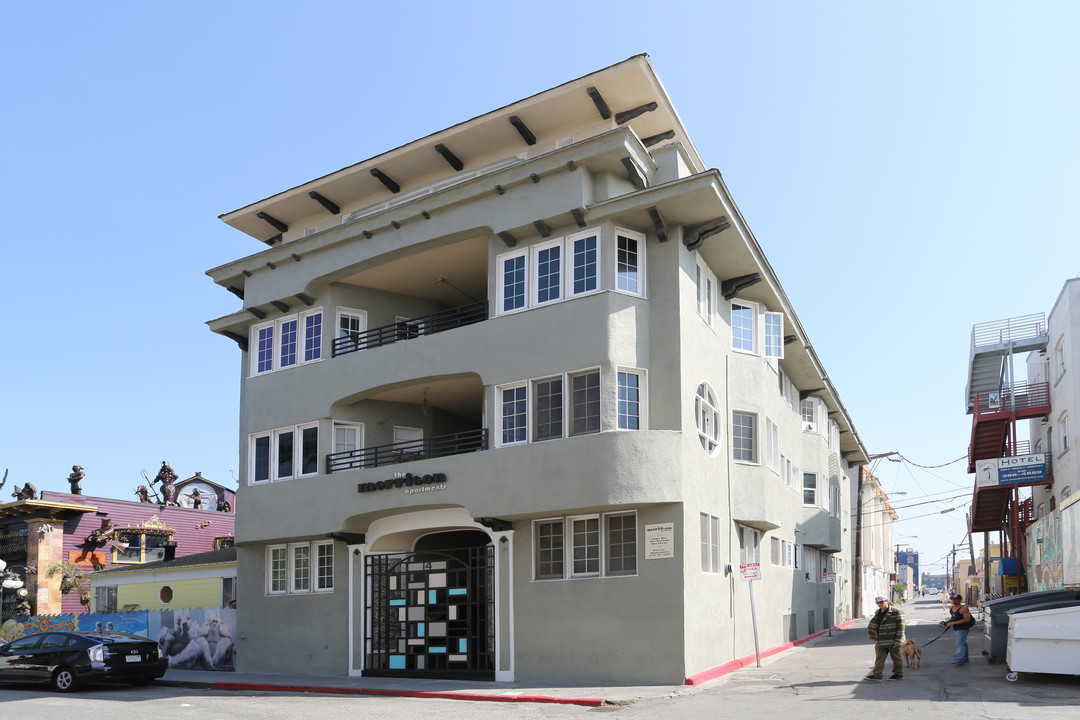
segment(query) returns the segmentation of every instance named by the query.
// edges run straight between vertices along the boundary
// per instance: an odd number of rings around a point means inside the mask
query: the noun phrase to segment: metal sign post
[[[740,575],[743,580],[749,582],[749,590],[751,609],[751,614],[755,649],[756,667],[761,667],[758,633],[756,618],[756,612],[754,598],[753,581],[761,579],[760,563],[751,563],[740,565]]]
[[[834,612],[834,608],[832,602],[832,587],[836,580],[836,574],[833,572],[823,572],[823,581],[828,584],[828,603],[829,616],[826,620],[828,624],[828,636],[832,638],[832,620]]]

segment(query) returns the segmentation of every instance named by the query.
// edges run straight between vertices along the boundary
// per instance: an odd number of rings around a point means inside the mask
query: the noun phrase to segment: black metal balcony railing
[[[332,347],[332,357],[407,340],[422,336],[434,334],[488,320],[488,308],[486,300],[423,316],[412,318],[376,328],[360,333],[355,333],[334,339]]]
[[[376,446],[350,451],[328,454],[326,460],[327,473],[331,473],[396,464],[417,460],[455,455],[484,450],[488,449],[488,432],[486,428],[473,430],[421,439]]]

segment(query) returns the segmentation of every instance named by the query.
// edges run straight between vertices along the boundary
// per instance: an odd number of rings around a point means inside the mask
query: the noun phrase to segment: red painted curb
[[[690,686],[696,686],[730,673],[756,662],[756,655],[748,655],[686,678],[684,684]],[[793,641],[770,648],[759,653],[762,658],[769,657],[829,633],[831,629],[826,629]],[[835,629],[841,629],[855,623],[853,619],[831,628]]]
[[[603,705],[606,700],[595,698],[563,698],[550,696],[528,695],[496,695],[473,693],[429,691],[418,691],[322,686],[290,685],[238,682],[216,682],[208,684],[212,690],[242,690],[351,695],[363,695],[396,697],[496,702],[521,702],[576,705],[594,707]]]

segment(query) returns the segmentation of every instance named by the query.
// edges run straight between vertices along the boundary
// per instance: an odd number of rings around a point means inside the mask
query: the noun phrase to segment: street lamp
[[[0,589],[0,620],[2,620],[3,594],[3,589],[12,589],[17,590],[23,587],[24,582],[20,579],[11,571],[7,569],[7,563],[1,559],[0,560]]]

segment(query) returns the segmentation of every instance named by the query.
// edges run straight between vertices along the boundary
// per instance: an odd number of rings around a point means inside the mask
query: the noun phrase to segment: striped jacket
[[[891,646],[895,643],[903,644],[905,640],[905,624],[903,614],[898,608],[890,605],[887,610],[875,612],[868,625],[868,632],[870,639],[880,646]]]

